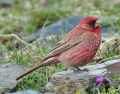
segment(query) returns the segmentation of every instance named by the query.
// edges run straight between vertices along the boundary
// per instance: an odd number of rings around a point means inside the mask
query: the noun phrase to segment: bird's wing
[[[43,60],[43,61],[49,58],[57,55],[73,47],[77,45],[81,42],[82,42],[81,37],[82,34],[80,35],[70,39],[69,41],[62,40],[58,42],[56,47],[51,51],[50,52]]]

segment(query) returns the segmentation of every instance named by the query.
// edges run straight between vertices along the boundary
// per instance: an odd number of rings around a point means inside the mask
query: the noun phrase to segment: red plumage
[[[35,66],[34,68],[28,71],[24,74],[23,74],[16,79],[18,80],[24,76],[39,68],[40,67],[55,64],[59,63],[63,63],[66,67],[77,67],[85,65],[91,61],[95,55],[99,46],[101,42],[101,28],[98,24],[98,26],[96,26],[97,17],[92,16],[88,16],[81,20],[79,24],[69,32],[65,38],[57,43],[57,45],[45,58],[41,61],[40,65]]]

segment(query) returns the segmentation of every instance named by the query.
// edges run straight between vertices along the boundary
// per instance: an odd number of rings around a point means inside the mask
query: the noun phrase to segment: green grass
[[[119,3],[112,5],[112,3],[107,0],[91,0],[89,3],[89,0],[83,0],[82,2],[79,0],[69,0],[69,3],[68,0],[48,0],[48,6],[45,7],[41,5],[42,4],[37,1],[39,0],[33,0],[29,1],[30,5],[31,6],[26,7],[23,3],[26,1],[21,0],[22,2],[16,0],[15,6],[14,4],[12,8],[6,9],[0,9],[0,17],[2,17],[0,20],[0,34],[17,33],[23,38],[36,31],[37,29],[42,27],[45,22],[47,22],[46,25],[48,25],[54,22],[67,16],[74,15],[84,15],[82,16],[90,15],[94,15],[103,16],[104,21],[103,20],[103,24],[110,23],[108,24],[112,27],[116,26],[120,31],[120,11],[119,13],[120,7],[120,3]],[[0,61],[0,63],[7,63],[11,61],[13,61],[17,63],[17,64],[21,64],[28,67],[33,67],[31,66],[35,63],[33,62],[39,62],[49,51],[50,50],[46,47],[42,48],[38,47],[34,44],[32,48],[26,47],[26,49],[16,49],[13,44],[12,45],[10,41],[6,44],[0,44],[0,53],[7,53],[9,57],[9,59]],[[21,90],[29,88],[37,89],[38,90],[42,90],[47,82],[48,82],[49,76],[50,78],[52,74],[56,72],[61,71],[64,69],[64,65],[54,65],[56,66],[48,67],[43,67],[24,78],[23,80],[19,82],[16,88],[17,90]],[[111,52],[105,55],[106,58],[114,55],[118,53],[116,52]],[[116,89],[112,88],[108,94],[117,94]],[[118,19],[114,21],[112,17],[110,19],[110,16],[113,16]],[[105,94],[105,93],[103,89],[103,93],[100,94]],[[118,78],[120,77],[116,77],[114,78]],[[56,41],[56,38],[55,40],[52,41]],[[105,15],[106,18],[104,18]]]
[[[27,76],[19,83],[18,84],[16,88],[18,90],[25,89],[29,88],[27,89],[31,88],[37,90],[43,90],[45,85],[47,84],[48,80],[51,76],[52,74],[58,71],[64,70],[62,69],[65,68],[61,65],[58,65],[50,67],[45,67],[41,68],[38,70]]]
[[[49,77],[51,77],[52,74],[56,72],[61,71],[64,69],[64,66],[60,64],[58,65],[46,67],[43,67],[27,76],[22,79],[22,81],[20,81],[16,87],[17,90],[29,89],[30,88],[38,90],[40,90],[44,89],[44,87],[48,81]],[[27,67],[33,67],[32,64],[34,65],[34,62],[32,62],[32,59],[36,59],[31,57],[33,56],[31,55],[36,54],[41,55],[42,58],[48,51],[48,50],[44,48],[38,49],[37,49],[38,51],[32,53],[32,51],[28,53],[27,54],[27,50],[26,53],[25,53],[21,51],[14,51],[14,53],[12,55],[11,59],[18,64],[21,64]],[[39,62],[38,60],[37,62]]]

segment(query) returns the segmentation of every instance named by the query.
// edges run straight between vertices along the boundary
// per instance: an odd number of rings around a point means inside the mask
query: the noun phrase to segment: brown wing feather
[[[75,38],[74,40],[71,40],[67,42],[65,42],[61,44],[54,48],[55,49],[51,51],[42,61],[43,61],[51,57],[58,55],[67,50],[77,45],[81,42],[81,39],[79,35],[79,38]]]

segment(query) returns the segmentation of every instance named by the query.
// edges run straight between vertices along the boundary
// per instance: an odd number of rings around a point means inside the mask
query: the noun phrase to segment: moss
[[[81,94],[80,91],[80,89],[77,89],[75,93],[76,94]]]

